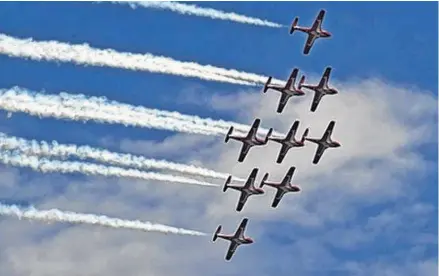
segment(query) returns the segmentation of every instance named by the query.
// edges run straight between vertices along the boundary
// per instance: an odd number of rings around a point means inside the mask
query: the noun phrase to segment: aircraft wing
[[[325,10],[320,10],[320,11],[315,20],[311,28],[313,30],[320,30],[321,28],[322,23],[324,18],[325,12]]]
[[[283,196],[285,193],[285,192],[279,189],[278,189],[275,195],[275,197],[273,201],[272,206],[274,208],[276,208],[283,197]]]
[[[324,72],[322,77],[318,86],[321,87],[323,87],[327,85],[330,75],[331,71],[331,67],[327,67]]]
[[[294,84],[295,83],[298,72],[298,68],[294,68],[289,77],[285,86],[286,89],[292,89]]]
[[[244,142],[243,143],[240,154],[238,160],[239,162],[243,162],[245,158],[249,151],[249,150],[252,146]]]
[[[254,168],[247,179],[247,180],[243,187],[245,189],[249,189],[250,187],[254,187],[254,183],[258,172],[258,168]]]
[[[287,185],[291,180],[295,171],[295,167],[293,165],[288,171],[284,178],[282,182],[282,185]]]
[[[315,92],[312,103],[310,111],[311,109],[312,113],[313,111],[314,113],[317,108],[324,94],[323,94],[319,92],[315,91]]]
[[[304,53],[305,55],[309,54],[310,50],[312,47],[314,43],[317,38],[318,37],[311,34],[308,34],[308,37],[306,43],[305,42]]]
[[[244,191],[247,190],[251,187],[254,187],[254,183],[259,169],[255,168],[252,171],[243,187],[243,190],[241,191],[241,195],[238,202],[237,209],[235,210],[240,211],[241,211],[245,204],[249,196],[249,194]]]
[[[250,139],[255,140],[258,129],[260,125],[260,120],[261,119],[257,118],[252,125],[250,131],[248,133],[247,138]]]
[[[288,94],[282,92],[281,95],[277,110],[278,113],[281,113],[283,110],[288,101],[291,96]]]
[[[227,252],[226,256],[226,260],[230,260],[235,252],[237,248],[240,245],[232,240]]]
[[[292,139],[295,135],[299,124],[299,121],[296,120],[293,124],[288,133],[286,137],[286,140],[290,140],[291,142],[291,137]]]
[[[319,161],[323,153],[326,149],[327,148],[319,144],[313,160],[313,164],[317,164]]]
[[[243,191],[242,191],[240,196],[239,199],[236,210],[236,211],[241,212],[249,196],[249,194]]]
[[[324,134],[323,135],[323,140],[327,140],[327,138],[331,136],[333,130],[335,125],[335,121],[331,121],[328,125],[327,129],[326,129]]]
[[[248,218],[244,218],[241,222],[236,231],[235,236],[237,238],[243,237],[243,235],[248,223]]]
[[[278,163],[282,163],[283,160],[290,148],[288,145],[282,144],[282,147],[281,148],[276,162]]]

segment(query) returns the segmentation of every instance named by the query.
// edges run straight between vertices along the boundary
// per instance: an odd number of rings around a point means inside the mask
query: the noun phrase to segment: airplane
[[[293,124],[290,130],[286,136],[285,138],[273,137],[269,137],[268,139],[275,142],[282,144],[278,157],[276,162],[280,164],[283,160],[287,153],[291,147],[302,147],[305,145],[304,143],[309,131],[309,128],[306,129],[303,134],[301,140],[296,140],[295,136],[299,123],[300,122],[296,120]]]
[[[265,175],[262,181],[261,180],[260,188],[261,188],[265,185],[270,186],[277,189],[277,191],[274,199],[271,206],[274,208],[276,208],[284,195],[285,194],[289,192],[300,192],[301,190],[298,186],[292,185],[291,182],[293,175],[295,171],[295,167],[290,167],[290,168],[284,178],[280,183],[272,182],[268,182],[267,180],[269,175],[267,172]]]
[[[318,148],[317,149],[313,160],[313,164],[317,164],[319,161],[322,155],[327,148],[336,148],[342,146],[339,142],[331,140],[331,136],[332,132],[335,125],[335,121],[331,121],[328,125],[328,126],[323,135],[321,139],[307,138],[304,140],[309,141],[318,144]]]
[[[236,209],[236,211],[240,212],[243,208],[249,196],[253,195],[264,194],[263,190],[254,186],[254,182],[258,172],[258,168],[254,168],[250,174],[246,182],[243,186],[235,186],[229,185],[231,181],[232,177],[233,176],[229,176],[226,181],[223,188],[223,192],[226,192],[228,188],[236,190],[241,192],[241,193]]]
[[[243,244],[250,244],[254,242],[252,238],[246,237],[244,235],[245,229],[247,225],[248,221],[248,218],[244,218],[241,222],[235,233],[232,235],[228,235],[220,234],[222,227],[223,226],[219,225],[213,237],[213,242],[215,242],[217,238],[222,238],[222,239],[230,241],[230,245],[227,252],[225,259],[228,261],[231,259],[237,248],[239,246]]]
[[[328,87],[328,83],[332,69],[331,67],[327,67],[324,72],[320,81],[318,85],[314,85],[304,84],[306,83],[299,84],[299,90],[303,87],[314,91],[315,92],[310,110],[311,112],[315,112],[323,96],[328,95],[334,95],[339,93],[337,89]]]
[[[293,21],[290,30],[290,35],[291,33],[292,35],[295,30],[301,31],[309,35],[308,36],[308,37],[304,47],[304,55],[308,55],[316,39],[321,38],[328,38],[332,36],[333,35],[329,32],[321,28],[325,13],[325,10],[322,9],[317,16],[313,24],[310,28],[298,26],[297,24],[298,24],[299,17],[296,17]]]
[[[266,93],[268,89],[272,89],[281,93],[281,95],[278,106],[277,111],[277,113],[282,113],[283,110],[286,104],[291,96],[302,96],[306,94],[300,89],[296,88],[295,89],[295,84],[297,76],[299,70],[298,68],[294,68],[287,81],[285,85],[285,86],[276,85],[274,84],[270,84],[272,79],[272,77],[270,76],[264,86],[263,93]],[[304,82],[305,78],[303,75],[300,81],[299,85]]]
[[[264,140],[260,140],[257,136],[257,132],[260,125],[260,119],[256,118],[250,130],[247,135],[248,136],[234,136],[230,134],[233,132],[233,126],[231,126],[225,138],[225,143],[226,143],[231,139],[239,141],[243,143],[240,154],[238,158],[238,162],[243,162],[251,147],[256,146],[263,145],[267,144],[268,140],[268,137],[272,135],[271,134],[273,130],[272,128],[269,129],[267,134]]]

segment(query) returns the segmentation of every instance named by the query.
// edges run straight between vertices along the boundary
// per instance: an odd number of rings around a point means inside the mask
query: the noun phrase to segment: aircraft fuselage
[[[248,239],[248,238],[243,237],[240,237],[236,238],[232,238],[231,240],[235,243],[239,245],[245,244],[249,244],[253,243],[253,241]]]
[[[318,93],[325,94],[323,95],[328,95],[337,94],[337,91],[335,89],[323,86],[324,87],[309,85],[303,85],[301,86],[312,90],[313,90]]]
[[[270,89],[276,90],[282,93],[292,96],[301,96],[305,94],[301,91],[296,89],[293,90],[285,88],[286,87],[272,86],[266,86]]]
[[[302,141],[298,141],[294,138],[290,140],[278,138],[273,137],[268,140],[274,141],[280,143],[289,147],[300,147],[304,146],[304,143]]]
[[[263,145],[267,143],[263,140],[259,140],[257,137],[255,140],[251,139],[247,139],[247,137],[243,137],[231,136],[230,134],[229,138],[235,140],[240,141],[249,145],[254,146],[259,145]]]
[[[327,32],[322,30],[316,29],[315,30],[310,28],[307,28],[304,30],[303,31],[310,35],[317,37],[317,38],[322,37],[328,37],[331,35]]]
[[[249,188],[245,188],[240,186],[236,186],[228,185],[227,187],[231,189],[237,190],[243,193],[250,195],[259,194],[263,194],[264,192],[263,190],[255,187],[256,188],[251,187]]]
[[[338,147],[340,146],[339,143],[336,142],[329,139],[325,140],[309,139],[307,140],[312,141],[316,143],[317,143],[326,148]]]
[[[302,141],[291,140],[293,141],[289,140],[288,140],[281,142],[281,143],[290,147],[300,147],[304,146],[304,143],[300,142]]]
[[[259,140],[257,137],[255,140],[251,139],[245,139],[243,142],[253,146],[259,145],[263,145],[266,144],[266,141],[262,140]]]

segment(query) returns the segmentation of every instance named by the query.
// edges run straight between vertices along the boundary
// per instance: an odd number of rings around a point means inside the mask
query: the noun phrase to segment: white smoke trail
[[[80,173],[88,175],[112,176],[133,178],[145,180],[151,180],[162,181],[170,183],[179,183],[203,186],[217,187],[219,185],[199,181],[194,179],[183,177],[149,172],[145,172],[133,169],[126,169],[118,167],[93,164],[93,163],[70,161],[64,161],[50,160],[46,158],[40,158],[33,156],[27,156],[15,151],[14,152],[4,151],[0,153],[0,163],[7,165],[32,168],[31,169],[45,173],[53,172],[64,173]]]
[[[0,133],[0,148],[4,150],[17,150],[27,155],[32,155],[54,157],[65,159],[70,156],[75,156],[81,159],[86,159],[88,158],[118,166],[126,166],[141,169],[158,169],[171,170],[183,173],[219,179],[224,179],[228,177],[228,174],[218,172],[197,166],[175,163],[163,160],[148,159],[141,156],[137,156],[130,154],[117,153],[102,149],[85,146],[79,146],[72,144],[60,144],[56,141],[49,142],[43,141],[29,140]],[[234,180],[244,181],[241,177]]]
[[[50,95],[42,94],[17,87],[9,89],[0,89],[0,108],[12,112],[24,112],[34,116],[49,117],[78,121],[88,121],[90,120],[101,123],[114,123],[127,125],[137,127],[152,128],[197,134],[224,136],[230,126],[234,126],[236,133],[242,135],[246,135],[251,126],[242,124],[220,120],[215,120],[208,118],[203,119],[197,116],[189,115],[184,115],[177,112],[171,112],[130,105],[108,100],[104,97],[89,97],[81,94],[77,95],[68,94],[63,92],[58,95]],[[265,135],[268,129],[259,128],[260,133]],[[281,136],[281,133],[273,132],[273,134]]]
[[[0,34],[0,54],[4,54],[13,57],[28,58],[39,61],[42,60],[50,61],[71,62],[76,64],[111,67],[140,71],[145,71],[168,74],[178,75],[188,77],[195,77],[206,80],[246,85],[254,85],[266,83],[267,77],[259,75],[220,68],[208,65],[202,65],[192,62],[183,62],[174,60],[171,58],[156,56],[149,54],[136,54],[124,52],[118,52],[112,49],[98,49],[90,47],[86,44],[76,45],[55,41],[35,41],[31,39],[25,39],[15,38],[4,34]],[[273,78],[272,83],[284,83]]]
[[[112,1],[121,4],[129,4],[133,9],[139,6],[147,8],[153,8],[167,10],[171,10],[171,11],[186,15],[186,14],[198,16],[207,17],[214,19],[226,20],[235,22],[268,27],[276,28],[280,28],[284,27],[283,25],[265,20],[261,19],[238,14],[231,12],[227,12],[210,8],[205,8],[194,5],[185,4],[181,3],[164,1],[151,2],[143,1]]]
[[[87,121],[91,120],[100,123],[121,124],[128,126],[151,128],[206,135],[216,135],[223,136],[226,131],[225,128],[212,127],[199,125],[183,120],[154,116],[153,113],[146,113],[136,112],[134,107],[130,110],[116,104],[101,104],[96,101],[76,100],[74,96],[63,93],[60,95],[45,95],[30,91],[18,87],[14,87],[10,89],[0,89],[0,108],[10,112],[24,112],[34,116],[47,117],[77,121]]]
[[[168,226],[160,224],[154,224],[150,222],[144,222],[136,220],[134,221],[108,217],[102,215],[75,213],[76,212],[62,211],[57,209],[39,210],[32,206],[27,208],[21,208],[16,205],[7,205],[0,203],[0,215],[7,216],[13,216],[26,219],[47,222],[66,222],[76,224],[83,224],[96,225],[113,228],[121,228],[151,232],[149,231],[159,232],[167,234],[192,235],[193,236],[205,236],[206,234],[201,232]]]

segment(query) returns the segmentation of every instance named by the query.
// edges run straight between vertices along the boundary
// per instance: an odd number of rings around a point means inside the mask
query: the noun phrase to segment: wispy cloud
[[[120,228],[152,232],[159,232],[167,234],[191,235],[194,236],[203,236],[206,234],[201,232],[179,228],[146,222],[126,220],[99,215],[91,214],[86,214],[64,211],[56,209],[44,210],[39,210],[33,207],[21,208],[16,205],[7,205],[0,203],[0,215],[7,216],[14,216],[20,219],[24,218],[24,219],[48,222],[65,222],[79,224],[85,224],[96,225],[113,228]]]
[[[214,19],[224,20],[253,25],[269,27],[276,28],[280,28],[285,27],[278,23],[272,22],[265,20],[261,19],[238,14],[231,12],[227,12],[211,8],[206,8],[194,5],[175,2],[169,1],[158,1],[154,2],[144,1],[112,1],[115,3],[123,4],[127,4],[134,8],[139,7],[160,9],[164,10],[168,10],[179,13],[185,15],[192,15],[206,17]]]
[[[118,68],[139,71],[144,71],[167,74],[177,75],[187,77],[194,77],[205,80],[252,86],[265,83],[268,77],[255,74],[229,69],[220,68],[210,65],[202,65],[195,62],[186,62],[178,61],[168,57],[156,56],[152,54],[137,54],[125,52],[118,52],[112,49],[98,49],[90,47],[88,44],[76,45],[55,41],[35,41],[32,39],[25,39],[15,38],[4,34],[0,34],[0,53],[11,57],[28,58],[39,61],[41,60],[50,61],[68,62],[77,64]],[[273,79],[272,83],[284,83],[281,80]]]
[[[21,154],[17,151],[4,151],[0,153],[0,163],[8,165],[31,168],[31,169],[45,173],[55,172],[62,173],[80,173],[88,175],[111,176],[132,178],[146,180],[154,180],[172,183],[190,184],[194,185],[215,187],[219,185],[199,181],[194,179],[178,176],[150,172],[146,172],[134,169],[126,169],[118,167],[101,165],[86,162],[66,161],[50,160],[46,158],[39,158],[35,156],[29,156]]]

